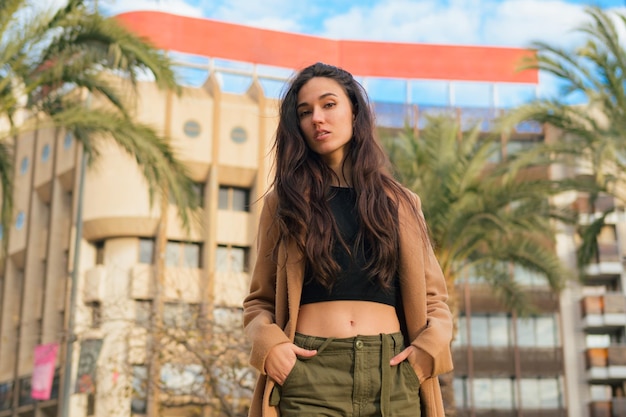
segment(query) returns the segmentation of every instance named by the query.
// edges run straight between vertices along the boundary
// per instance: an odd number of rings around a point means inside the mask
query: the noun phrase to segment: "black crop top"
[[[367,246],[357,251],[355,247],[357,234],[359,225],[355,207],[356,203],[356,194],[352,188],[338,187],[332,187],[332,195],[329,201],[331,211],[342,237],[351,250],[352,256],[347,252],[340,242],[336,242],[333,248],[332,253],[341,270],[330,292],[311,275],[311,271],[305,271],[304,282],[301,298],[301,305],[326,301],[348,300],[369,301],[390,305],[395,307],[397,303],[398,290],[397,277],[392,284],[392,287],[386,290],[381,287],[379,283],[369,278],[364,268],[366,263]]]

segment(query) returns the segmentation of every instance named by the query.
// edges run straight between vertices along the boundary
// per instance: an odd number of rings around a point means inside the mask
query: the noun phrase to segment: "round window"
[[[197,121],[193,120],[189,120],[187,121],[186,121],[183,128],[184,130],[185,135],[191,138],[194,138],[199,136],[201,131],[201,127],[199,123]]]
[[[236,143],[241,144],[246,142],[247,140],[247,133],[245,129],[241,127],[236,127],[232,129],[231,134],[231,140]]]

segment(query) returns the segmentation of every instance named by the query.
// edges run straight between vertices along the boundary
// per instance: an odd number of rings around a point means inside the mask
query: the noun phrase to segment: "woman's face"
[[[333,79],[324,77],[314,77],[302,86],[297,96],[297,114],[299,118],[300,126],[308,145],[314,152],[318,153],[329,166],[333,167],[338,166],[342,163],[353,134],[353,124],[354,116],[351,101],[341,85]]]

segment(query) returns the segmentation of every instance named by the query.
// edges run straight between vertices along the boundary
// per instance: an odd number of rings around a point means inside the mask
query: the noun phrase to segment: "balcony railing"
[[[622,293],[607,293],[600,295],[586,296],[581,301],[581,308],[583,321],[586,328],[592,328],[596,329],[601,328],[621,327],[626,326],[626,296]]]
[[[592,401],[589,405],[590,417],[626,417],[626,397],[616,397],[611,399],[602,401]]]
[[[588,380],[596,382],[617,381],[626,381],[626,345],[611,345],[613,346],[602,348],[588,348],[585,353],[588,375]]]

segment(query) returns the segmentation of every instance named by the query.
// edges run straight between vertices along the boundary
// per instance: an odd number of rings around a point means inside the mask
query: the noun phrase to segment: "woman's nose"
[[[323,120],[323,115],[321,109],[317,108],[314,108],[312,111],[312,120],[314,124],[318,124],[322,122]]]

